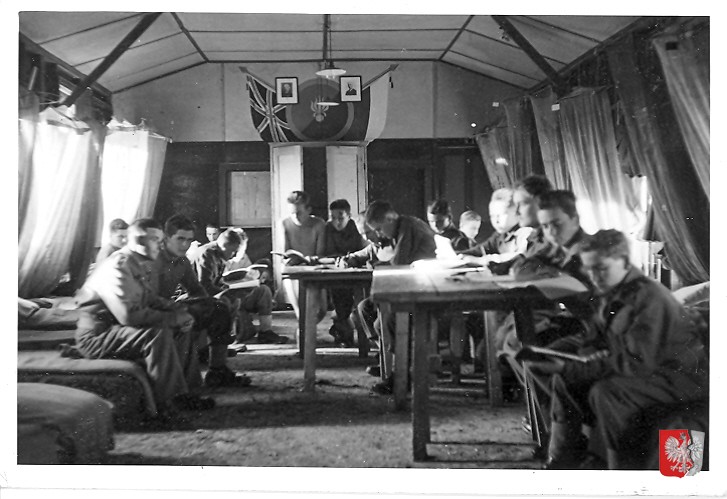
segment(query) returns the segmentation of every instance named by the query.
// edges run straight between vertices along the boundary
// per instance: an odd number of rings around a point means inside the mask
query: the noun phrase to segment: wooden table
[[[500,286],[515,282],[508,276],[486,276],[480,273],[462,273],[455,271],[431,271],[426,273],[408,268],[394,268],[374,271],[371,292],[372,299],[384,309],[397,314],[395,338],[394,398],[397,409],[405,408],[406,402],[408,366],[408,345],[409,339],[408,314],[412,314],[414,336],[413,346],[412,403],[413,443],[414,460],[427,459],[426,445],[430,442],[430,427],[428,401],[429,395],[429,356],[431,348],[430,341],[436,337],[436,317],[445,312],[458,312],[468,310],[510,310],[514,312],[518,338],[525,344],[530,343],[535,333],[532,310],[550,307],[554,303],[537,290],[529,287],[508,289]]]
[[[286,266],[282,273],[283,278],[299,280],[299,290],[298,299],[300,312],[299,317],[299,325],[298,346],[304,360],[304,391],[311,391],[315,389],[317,311],[320,309],[318,299],[321,289],[334,288],[370,288],[373,270],[362,268],[331,268],[327,266]],[[366,357],[368,353],[367,341],[359,335],[358,342],[359,356]]]

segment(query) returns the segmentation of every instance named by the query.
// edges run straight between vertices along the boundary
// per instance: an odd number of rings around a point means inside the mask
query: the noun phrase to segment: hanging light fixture
[[[337,68],[332,59],[331,27],[330,22],[330,14],[324,14],[323,51],[323,68],[315,73],[319,76],[331,79],[342,75],[347,72],[343,69]]]

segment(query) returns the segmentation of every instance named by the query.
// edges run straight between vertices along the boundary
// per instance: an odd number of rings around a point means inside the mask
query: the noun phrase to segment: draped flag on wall
[[[300,83],[298,91],[298,103],[289,105],[277,104],[274,88],[242,67],[241,71],[246,74],[251,116],[255,127],[263,140],[267,142],[314,141],[371,141],[379,137],[384,128],[388,104],[388,90],[390,86],[390,79],[384,77],[396,69],[397,65],[393,65],[362,86],[360,102],[340,102],[340,87],[336,81],[323,78],[316,78]],[[320,101],[339,101],[339,106],[319,105]]]

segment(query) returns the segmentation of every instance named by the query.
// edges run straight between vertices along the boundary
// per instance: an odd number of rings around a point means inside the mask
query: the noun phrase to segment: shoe
[[[393,378],[389,378],[381,382],[377,383],[372,387],[371,391],[376,394],[381,395],[391,395],[393,392]]]
[[[381,375],[381,370],[379,365],[371,365],[366,368],[366,373],[372,376],[376,377],[380,377]]]
[[[174,400],[175,407],[181,410],[209,410],[215,407],[216,404],[214,399],[207,397],[201,397],[197,395],[187,394],[182,394],[175,397]]]
[[[260,331],[257,335],[258,343],[265,344],[286,344],[289,340],[287,337],[279,335],[271,330],[266,331]]]
[[[246,345],[243,343],[234,343],[227,346],[227,353],[228,357],[232,357],[236,356],[236,354],[245,352],[248,350]]]
[[[221,387],[245,387],[251,385],[251,378],[244,374],[240,375],[226,367],[222,368],[212,368],[205,374],[205,385],[210,388]]]

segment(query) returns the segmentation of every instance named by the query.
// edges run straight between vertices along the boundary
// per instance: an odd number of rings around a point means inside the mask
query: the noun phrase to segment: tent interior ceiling
[[[97,82],[114,93],[202,63],[322,62],[324,15],[291,14],[195,13],[167,13],[162,14],[100,78]],[[527,89],[544,80],[546,76],[516,43],[504,36],[497,23],[488,15],[358,15],[331,15],[331,46],[333,60],[342,67],[346,61],[385,61],[410,60],[442,61]],[[20,32],[29,39],[84,74],[89,74],[141,20],[142,13],[104,12],[20,12]],[[625,16],[507,16],[509,20],[555,70],[559,70],[640,18]]]

